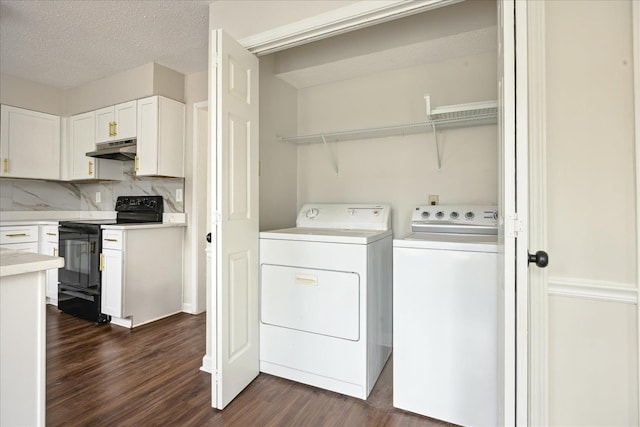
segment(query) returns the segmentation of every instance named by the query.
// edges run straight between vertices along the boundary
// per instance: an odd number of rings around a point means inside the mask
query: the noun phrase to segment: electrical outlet
[[[101,203],[101,194],[100,192],[96,192],[95,195],[95,203]]]
[[[431,205],[438,205],[439,203],[439,196],[437,195],[429,195],[428,198],[428,204]]]
[[[176,189],[176,202],[182,202],[183,200],[183,190],[181,189]]]

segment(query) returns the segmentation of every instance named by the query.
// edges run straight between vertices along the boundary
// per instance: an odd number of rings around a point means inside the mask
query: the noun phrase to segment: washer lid
[[[357,244],[368,244],[393,235],[391,230],[378,231],[376,230],[346,230],[300,227],[292,228],[260,232],[260,238],[265,239],[319,242],[334,243]]]
[[[476,252],[497,252],[498,248],[498,236],[494,234],[490,235],[474,234],[455,234],[435,233],[413,232],[400,239],[394,239],[393,244],[394,248],[406,248],[429,249]]]
[[[364,230],[390,230],[390,225],[391,209],[390,205],[382,204],[304,204],[298,215],[296,223],[297,227],[321,229]]]

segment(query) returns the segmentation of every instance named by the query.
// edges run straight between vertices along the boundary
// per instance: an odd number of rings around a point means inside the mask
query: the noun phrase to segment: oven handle
[[[79,228],[74,228],[66,226],[59,226],[59,232],[84,233],[82,234],[98,234],[94,232],[85,228],[77,227]]]

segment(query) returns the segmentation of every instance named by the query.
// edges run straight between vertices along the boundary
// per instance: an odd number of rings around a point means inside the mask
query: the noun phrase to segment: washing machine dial
[[[426,218],[425,219],[429,218],[430,214],[428,211],[423,211],[421,214],[422,218]]]
[[[459,213],[455,211],[452,211],[450,214],[450,218],[455,220],[459,218]]]
[[[314,219],[319,213],[319,209],[315,208],[312,208],[308,210],[307,209],[306,216],[309,219]]]
[[[472,211],[469,211],[465,213],[465,218],[469,220],[474,219],[475,215]]]
[[[439,210],[436,214],[436,218],[441,219],[444,217],[444,212],[440,211]]]

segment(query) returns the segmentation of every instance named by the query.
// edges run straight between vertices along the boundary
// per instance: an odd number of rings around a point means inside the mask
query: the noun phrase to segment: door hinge
[[[221,215],[219,211],[215,211],[214,216],[215,224],[219,224],[221,221]]]
[[[518,218],[517,212],[512,214],[508,214],[505,219],[505,236],[509,238],[519,238],[520,234],[524,232],[524,225],[522,219]]]

